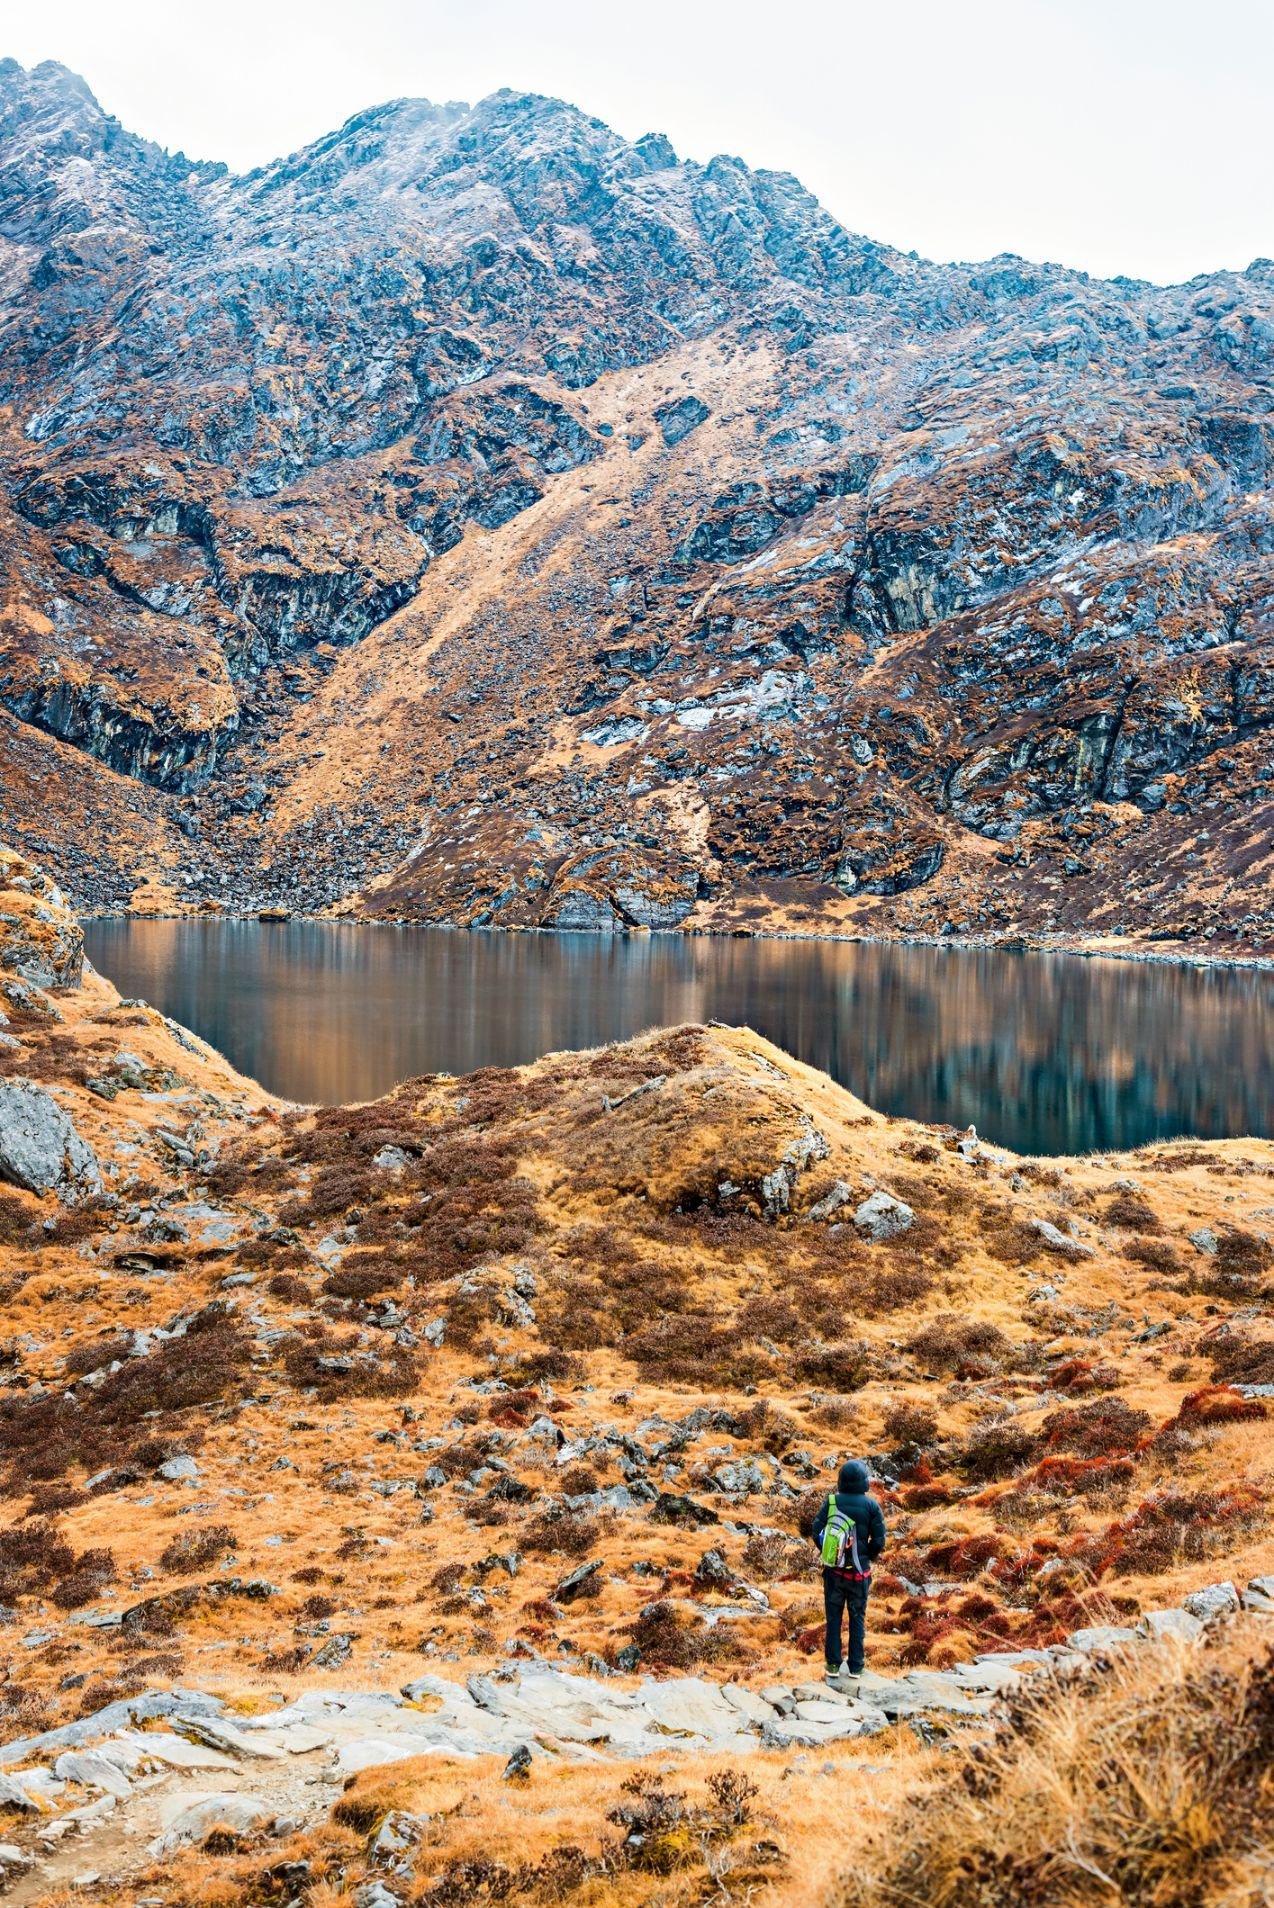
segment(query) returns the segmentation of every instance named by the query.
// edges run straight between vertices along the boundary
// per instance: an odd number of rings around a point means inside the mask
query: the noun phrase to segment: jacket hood
[[[869,1487],[870,1479],[866,1465],[859,1460],[849,1460],[841,1467],[838,1478],[838,1491],[846,1495],[866,1493]]]

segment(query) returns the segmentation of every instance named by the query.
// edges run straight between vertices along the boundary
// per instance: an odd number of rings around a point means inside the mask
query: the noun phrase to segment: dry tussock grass
[[[885,1814],[856,1845],[853,1864],[830,1895],[829,1908],[1098,1908],[1252,1908],[1268,1902],[1274,1869],[1274,1653],[1254,1625],[1208,1651],[1166,1646],[1103,1664],[1073,1679],[1032,1686],[1005,1706],[993,1738],[944,1756],[919,1796]]]

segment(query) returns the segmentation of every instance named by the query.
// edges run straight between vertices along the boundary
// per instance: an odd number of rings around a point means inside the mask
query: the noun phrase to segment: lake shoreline
[[[211,924],[269,926],[299,923],[346,928],[430,929],[459,933],[563,939],[586,936],[600,940],[753,941],[811,944],[922,947],[958,952],[1071,955],[1088,960],[1109,959],[1137,964],[1274,972],[1274,954],[1217,953],[1208,948],[1179,944],[1164,948],[1108,944],[1094,940],[1047,940],[1036,936],[982,937],[971,936],[824,932],[781,929],[622,926],[612,929],[567,928],[382,918],[370,919],[326,912],[247,911],[242,913],[196,908],[139,913],[126,910],[79,910],[83,922],[205,921]]]

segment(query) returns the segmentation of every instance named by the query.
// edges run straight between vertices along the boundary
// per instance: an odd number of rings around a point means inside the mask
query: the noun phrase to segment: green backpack
[[[821,1561],[826,1568],[851,1570],[860,1576],[864,1574],[859,1558],[856,1526],[852,1516],[837,1507],[835,1494],[831,1493],[828,1500],[828,1516],[821,1543]]]

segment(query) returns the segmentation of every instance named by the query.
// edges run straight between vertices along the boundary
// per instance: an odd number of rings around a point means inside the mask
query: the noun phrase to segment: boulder
[[[1202,1634],[1204,1625],[1200,1618],[1184,1608],[1171,1608],[1149,1612],[1143,1615],[1137,1627],[1140,1634],[1148,1639],[1157,1641],[1172,1638],[1192,1641]]]
[[[0,1179],[41,1195],[54,1191],[63,1201],[102,1191],[101,1171],[93,1151],[80,1136],[69,1116],[45,1089],[24,1078],[0,1079]]]
[[[220,1698],[195,1690],[162,1691],[152,1690],[133,1697],[122,1698],[90,1714],[29,1737],[17,1739],[0,1747],[0,1765],[9,1767],[33,1757],[64,1749],[83,1747],[114,1731],[122,1731],[132,1723],[167,1718],[218,1714],[223,1705]],[[149,1753],[158,1739],[153,1735],[136,1738]]]
[[[697,1678],[683,1677],[656,1682],[651,1680],[644,1681],[637,1698],[641,1707],[660,1729],[669,1733],[713,1737],[735,1734],[739,1726],[739,1711],[726,1700],[717,1686]]]
[[[393,1809],[384,1817],[369,1846],[370,1857],[379,1862],[392,1862],[418,1845],[431,1818],[426,1814]]]
[[[11,1809],[23,1813],[37,1813],[39,1805],[17,1777],[0,1773],[0,1808]]]
[[[594,1594],[594,1581],[603,1568],[602,1560],[596,1558],[577,1567],[560,1580],[552,1592],[553,1599],[559,1603],[570,1604],[582,1595]]]
[[[914,1211],[910,1206],[882,1190],[877,1190],[859,1205],[852,1216],[856,1229],[874,1242],[881,1242],[910,1228],[914,1222]]]
[[[816,1223],[830,1221],[853,1198],[853,1189],[846,1181],[837,1179],[829,1192],[811,1206],[805,1216],[807,1221]]]
[[[167,1481],[179,1482],[194,1479],[199,1475],[197,1463],[190,1455],[177,1455],[164,1461],[159,1467],[157,1474]]]
[[[206,1795],[185,1806],[167,1825],[162,1835],[150,1844],[150,1853],[156,1857],[168,1854],[182,1847],[202,1844],[214,1829],[224,1829],[237,1836],[263,1830],[274,1822],[275,1812],[268,1802],[247,1794],[226,1792]]]
[[[54,1773],[59,1779],[102,1790],[122,1800],[132,1794],[132,1783],[116,1758],[100,1750],[67,1751],[58,1757],[54,1765]]]
[[[1235,1584],[1227,1581],[1203,1587],[1182,1599],[1185,1610],[1204,1623],[1239,1610],[1242,1605]]]
[[[402,1908],[402,1897],[394,1893],[381,1880],[374,1880],[357,1888],[354,1895],[354,1908]]]
[[[1071,1650],[1087,1653],[1122,1647],[1138,1640],[1138,1631],[1128,1627],[1112,1625],[1094,1625],[1077,1630],[1068,1637],[1067,1644]]]
[[[690,395],[667,402],[655,409],[654,416],[666,446],[674,446],[704,422],[710,414],[709,407],[696,395]]]
[[[1058,1256],[1071,1259],[1091,1258],[1095,1256],[1094,1248],[1064,1233],[1051,1222],[1037,1217],[1029,1223],[1047,1250]]]
[[[728,1495],[751,1495],[763,1492],[771,1487],[773,1480],[755,1459],[748,1458],[726,1462],[717,1467],[712,1474],[715,1486],[721,1492]]]

